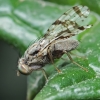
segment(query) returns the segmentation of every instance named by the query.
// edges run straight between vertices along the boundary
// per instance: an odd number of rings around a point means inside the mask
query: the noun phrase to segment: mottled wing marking
[[[73,36],[77,34],[86,29],[91,27],[91,25],[83,26],[79,25],[80,22],[84,21],[85,17],[86,19],[87,17],[88,16],[90,11],[89,10],[87,6],[83,6],[79,5],[81,6],[76,6],[71,9],[70,9],[62,15],[59,19],[54,22],[48,30],[44,37],[45,38],[50,38],[51,40],[55,38],[55,39],[61,37],[65,38]]]
[[[91,27],[91,25],[84,26],[80,25],[80,21],[82,25],[82,21],[83,22],[85,18],[87,18],[90,12],[87,6],[83,6],[79,5],[81,6],[76,6],[70,9],[62,15],[59,19],[55,21],[47,31],[47,32],[41,40],[43,41],[40,41],[40,44],[44,44],[43,43],[46,45],[42,45],[40,50],[38,54],[39,55],[41,56],[43,49],[44,51],[46,47],[50,45],[50,43],[54,42],[56,39],[61,38],[66,38],[66,39],[71,37],[72,36],[73,36],[81,32],[86,29]],[[46,43],[43,42],[45,41]]]

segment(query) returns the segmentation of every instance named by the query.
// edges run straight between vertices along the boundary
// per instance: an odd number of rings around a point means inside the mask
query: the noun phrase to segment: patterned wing
[[[62,15],[59,19],[55,21],[47,31],[47,32],[44,37],[45,38],[49,38],[50,40],[62,37],[63,38],[67,38],[75,35],[86,29],[91,27],[91,25],[83,26],[79,25],[80,21],[81,23],[85,20],[84,19],[88,17],[90,11],[89,10],[87,6],[83,6],[79,5],[80,6],[76,6],[70,9]]]

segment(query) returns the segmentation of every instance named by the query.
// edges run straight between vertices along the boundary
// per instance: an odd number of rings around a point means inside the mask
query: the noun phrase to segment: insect
[[[78,66],[85,70],[87,70],[86,69],[74,61],[73,60],[70,55],[69,52],[75,49],[79,44],[80,43],[76,40],[70,38],[81,32],[91,27],[91,25],[87,25],[85,26],[79,25],[79,22],[83,22],[85,18],[87,18],[90,12],[87,6],[83,6],[79,5],[80,6],[75,6],[63,14],[60,18],[55,21],[47,31],[45,35],[41,39],[37,41],[28,48],[25,52],[23,57],[19,59],[18,64],[18,72],[22,73],[23,74],[30,74],[33,70],[37,70],[39,69],[44,70],[41,68],[45,66],[45,64],[52,63],[54,62],[54,59],[59,59],[62,55],[66,53],[71,61]],[[59,73],[60,71],[56,66],[56,68]]]

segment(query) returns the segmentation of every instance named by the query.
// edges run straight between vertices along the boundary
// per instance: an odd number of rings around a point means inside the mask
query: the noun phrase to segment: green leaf
[[[100,10],[99,12],[100,6],[100,1],[98,0],[90,0],[92,1],[88,0],[45,0],[43,1],[47,1],[59,4],[64,5],[76,5],[80,4],[83,5],[87,5],[91,10],[96,12],[96,13],[100,14]]]
[[[91,13],[89,17],[85,22],[85,24],[93,24],[92,28],[85,31],[77,36],[77,38],[80,42],[80,44],[77,49],[77,50],[72,53],[76,54],[74,55],[72,57],[74,61],[88,69],[88,72],[86,72],[80,68],[76,65],[71,63],[67,57],[66,59],[66,55],[62,56],[67,60],[58,59],[55,64],[63,72],[58,74],[56,70],[55,72],[54,66],[51,64],[46,65],[44,68],[46,70],[48,77],[48,82],[45,82],[45,79],[41,71],[34,71],[30,76],[29,74],[28,79],[27,100],[51,100],[82,99],[96,99],[100,98],[100,88],[99,84],[100,68],[100,56],[99,58],[100,52],[100,38],[99,40],[100,34],[100,29],[99,15],[97,14],[100,14],[99,10],[99,6],[100,2],[98,1],[91,0],[91,3],[89,1],[83,0],[85,1],[73,0],[68,0],[65,2],[69,2],[67,6],[63,6],[56,4],[48,2],[35,0],[15,0],[17,1],[9,0],[2,0],[4,1],[0,1],[0,38],[13,45],[20,50],[21,53],[23,53],[30,43],[31,41],[35,40],[44,34],[51,24],[61,15],[70,8],[69,5],[77,4],[77,3],[86,5],[87,6],[91,9]],[[77,58],[75,55],[80,56],[82,56],[81,58]],[[98,3],[99,4],[95,7],[96,3]],[[91,4],[92,2],[94,5]]]
[[[100,84],[100,78],[97,78],[93,79],[89,79],[85,81],[83,81],[77,84],[78,83],[73,83],[75,84],[67,87],[65,87],[61,89],[59,86],[60,85],[54,84],[53,84],[49,86],[48,87],[43,89],[41,92],[42,92],[41,95],[35,96],[37,97],[33,100],[42,100],[40,99],[45,100],[64,100],[79,99],[96,99],[100,97],[100,93],[99,90],[100,92],[100,87],[99,82]]]
[[[17,47],[21,50],[21,52],[25,51],[25,48],[29,45],[30,41],[37,39],[37,38],[39,35],[39,31],[30,27],[25,23],[21,20],[19,19],[21,18],[17,18],[17,16],[13,13],[15,13],[17,8],[16,9],[14,8],[13,7],[11,4],[10,0],[7,0],[7,3],[6,1],[2,2],[4,1],[1,2],[0,0],[1,7],[0,5],[0,38],[6,41],[11,44],[12,44]]]

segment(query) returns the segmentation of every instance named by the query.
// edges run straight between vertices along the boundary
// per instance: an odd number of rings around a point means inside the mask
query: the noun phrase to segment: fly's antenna
[[[17,70],[16,69],[17,73],[17,76],[20,76],[20,72]]]

